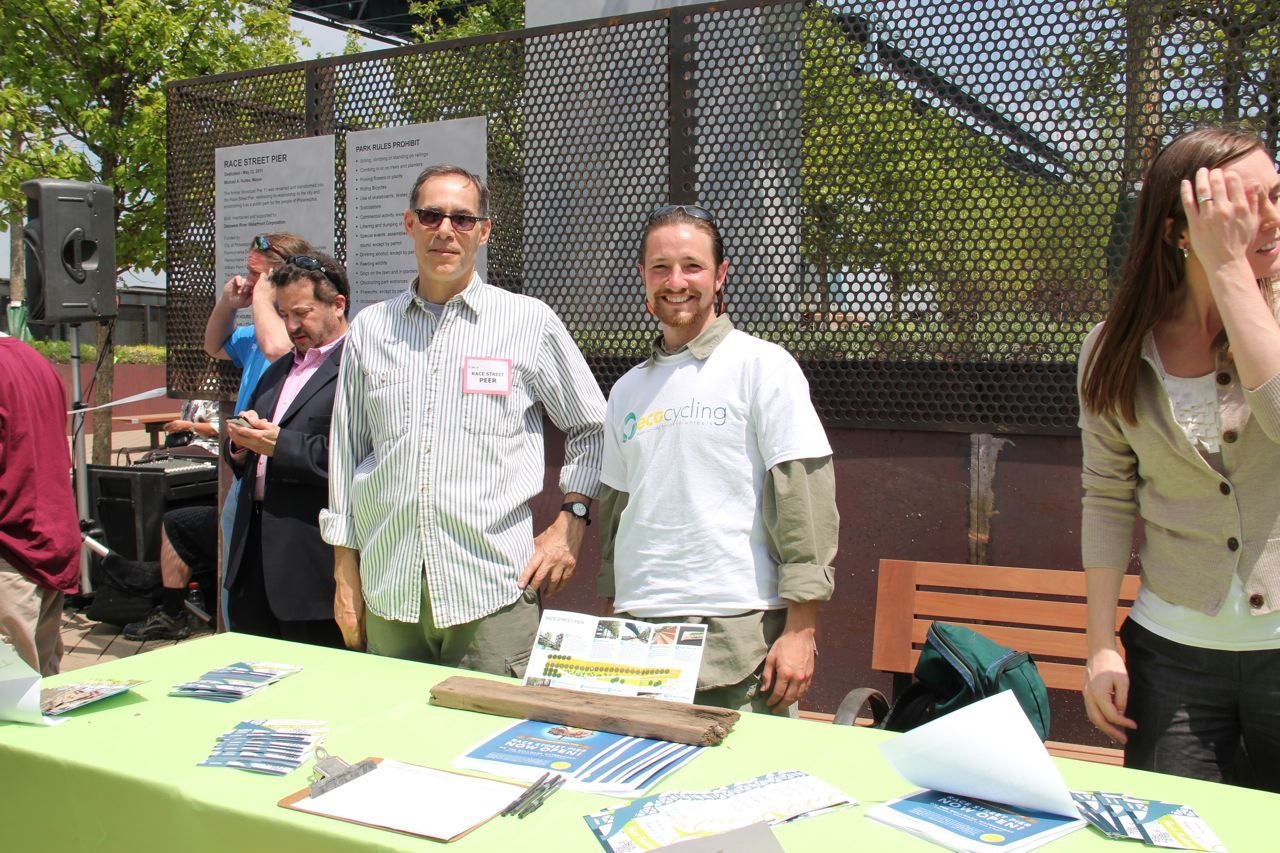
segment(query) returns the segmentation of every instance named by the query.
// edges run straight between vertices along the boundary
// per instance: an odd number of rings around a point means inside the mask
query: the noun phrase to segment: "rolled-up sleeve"
[[[332,417],[329,445],[329,507],[320,513],[321,537],[329,544],[357,550],[363,549],[357,533],[351,501],[351,485],[359,463],[372,453],[372,439],[363,402],[365,395],[364,374],[361,364],[358,336],[353,326],[344,347]]]
[[[602,598],[614,598],[616,594],[616,585],[614,569],[614,551],[617,532],[621,516],[629,501],[629,493],[617,490],[602,483],[600,487],[598,513],[601,547],[601,562],[597,577],[597,593]]]
[[[834,590],[834,569],[832,565],[838,546],[839,518],[836,502],[834,464],[831,456],[782,461],[768,470],[763,498],[763,516],[771,553],[778,562],[779,596],[796,603],[830,600]]]
[[[593,498],[598,495],[602,461],[605,400],[596,381],[577,346],[557,316],[548,309],[534,381],[536,396],[553,423],[566,434],[564,462],[560,472],[559,483],[562,492],[583,494]]]

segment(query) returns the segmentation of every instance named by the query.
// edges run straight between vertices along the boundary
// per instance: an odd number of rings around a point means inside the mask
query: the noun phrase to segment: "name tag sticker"
[[[512,393],[512,364],[510,359],[475,357],[465,357],[463,371],[463,394],[484,394],[506,396]]]

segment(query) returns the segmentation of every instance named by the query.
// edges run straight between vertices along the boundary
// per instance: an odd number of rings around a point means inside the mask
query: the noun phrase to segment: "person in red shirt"
[[[63,650],[60,632],[64,595],[78,590],[81,537],[70,474],[71,462],[67,439],[67,403],[63,384],[51,364],[32,347],[14,338],[0,334],[0,638],[14,647],[20,658],[44,676],[58,673]]]

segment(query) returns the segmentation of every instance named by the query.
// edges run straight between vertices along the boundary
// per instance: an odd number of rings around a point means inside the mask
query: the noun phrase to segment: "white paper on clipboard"
[[[282,807],[445,842],[455,840],[498,814],[525,791],[526,786],[382,759],[375,759],[377,768],[314,798],[306,788],[279,802]]]

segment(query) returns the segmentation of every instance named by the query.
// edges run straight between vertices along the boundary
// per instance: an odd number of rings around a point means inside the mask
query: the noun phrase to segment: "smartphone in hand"
[[[244,417],[236,416],[228,419],[228,423],[247,429],[252,427]]]

